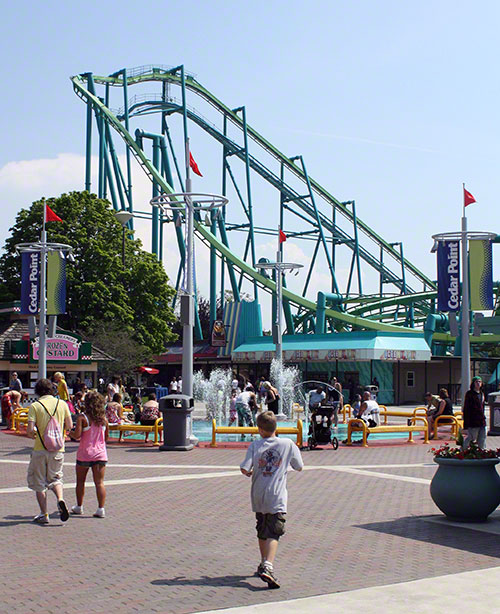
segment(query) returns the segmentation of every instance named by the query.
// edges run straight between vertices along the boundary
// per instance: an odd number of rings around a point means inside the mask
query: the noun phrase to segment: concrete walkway
[[[285,614],[301,613],[332,614],[350,612],[362,612],[366,614],[400,614],[404,611],[409,613],[432,614],[439,612],[458,612],[465,611],[469,614],[500,611],[500,566],[489,569],[453,574],[427,579],[337,593],[251,606],[206,611],[199,614]]]

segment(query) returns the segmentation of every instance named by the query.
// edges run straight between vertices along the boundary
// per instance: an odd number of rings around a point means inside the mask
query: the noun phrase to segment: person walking
[[[104,477],[105,467],[108,459],[106,445],[109,431],[105,413],[105,399],[101,394],[95,391],[90,391],[85,397],[85,406],[84,413],[78,415],[76,426],[72,434],[73,439],[81,439],[76,456],[76,494],[77,504],[71,508],[71,513],[77,515],[83,515],[83,501],[85,490],[85,482],[89,467],[92,471],[98,503],[98,507],[93,516],[99,518],[105,518],[105,508],[106,492],[104,484]]]
[[[277,421],[273,411],[265,411],[256,418],[261,439],[252,442],[240,467],[241,472],[246,476],[252,478],[251,494],[252,510],[256,515],[256,528],[261,560],[256,572],[262,580],[267,583],[269,588],[278,589],[280,585],[274,573],[274,560],[277,553],[279,539],[285,532],[287,505],[287,473],[290,468],[300,472],[303,467],[303,461],[298,447],[289,439],[276,437]]]
[[[65,401],[55,398],[52,394],[52,381],[42,377],[35,385],[35,393],[39,398],[29,408],[28,413],[27,436],[35,440],[27,474],[28,487],[35,492],[41,513],[32,520],[37,523],[45,525],[49,523],[47,507],[47,490],[52,490],[56,497],[61,521],[65,522],[69,518],[69,513],[63,495],[64,432],[72,428],[72,420],[68,406]],[[48,450],[49,436],[53,444]],[[56,450],[51,449],[59,444]]]
[[[476,441],[479,447],[484,449],[486,444],[486,420],[484,408],[485,402],[485,396],[482,389],[482,381],[481,377],[477,376],[472,379],[470,388],[465,395],[463,410],[464,423],[463,436],[463,449],[466,449],[472,441]]]

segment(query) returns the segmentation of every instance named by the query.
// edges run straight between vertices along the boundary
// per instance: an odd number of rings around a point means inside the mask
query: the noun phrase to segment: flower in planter
[[[480,448],[476,442],[473,440],[465,451],[460,447],[452,447],[448,444],[446,444],[440,448],[432,448],[429,452],[433,454],[434,458],[442,458],[463,460],[466,459],[484,459],[500,457],[500,448],[495,450],[491,449],[488,450]]]

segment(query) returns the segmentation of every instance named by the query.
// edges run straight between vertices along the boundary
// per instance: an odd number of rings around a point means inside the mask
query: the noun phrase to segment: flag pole
[[[278,266],[276,272],[277,295],[276,322],[276,359],[279,364],[278,390],[280,397],[278,401],[278,415],[282,414],[283,390],[282,392],[283,366],[282,333],[282,268],[279,266],[282,262],[281,235],[281,226],[278,226],[278,243],[276,259]]]
[[[462,408],[464,403],[465,395],[470,386],[470,341],[469,336],[470,328],[469,309],[470,311],[469,300],[469,277],[468,254],[467,221],[465,209],[465,183],[463,183],[463,214],[461,222],[462,275],[462,292],[461,315],[461,344],[462,348],[461,357],[461,394]]]
[[[47,207],[45,202],[43,202],[43,222],[41,235],[40,256],[41,261],[40,276],[40,305],[39,328],[38,368],[38,379],[45,378],[47,374],[46,355],[46,279],[47,263],[46,259],[47,251],[46,220]]]

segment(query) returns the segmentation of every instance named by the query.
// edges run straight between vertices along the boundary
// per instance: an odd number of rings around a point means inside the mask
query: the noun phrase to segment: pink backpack
[[[50,452],[59,451],[64,445],[64,436],[59,422],[56,420],[55,415],[57,411],[59,400],[58,400],[53,414],[51,415],[50,413],[40,400],[38,401],[49,415],[50,419],[48,423],[42,438],[39,430],[37,430],[42,444],[45,449]]]

